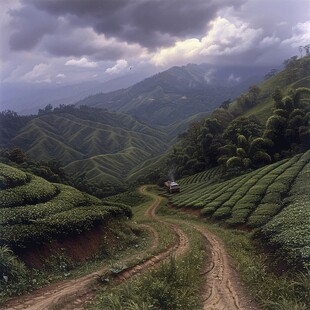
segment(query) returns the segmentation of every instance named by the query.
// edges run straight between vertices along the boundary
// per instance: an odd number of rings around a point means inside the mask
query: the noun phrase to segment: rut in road
[[[72,309],[77,310],[84,309],[85,302],[90,300],[96,295],[91,289],[91,284],[102,274],[106,272],[108,268],[103,268],[97,271],[80,278],[72,280],[63,281],[33,292],[29,295],[11,300],[2,309],[13,309],[46,310],[57,304],[62,303],[63,305],[62,309],[68,310]],[[189,240],[185,233],[175,224],[168,224],[177,236],[177,241],[159,253],[142,262],[139,263],[132,267],[125,270],[118,275],[115,280],[119,283],[139,273],[141,273],[157,266],[162,262],[173,254],[177,256],[181,255],[186,252],[189,246]],[[158,195],[155,200],[145,213],[145,215],[155,221],[162,221],[155,215],[156,209],[159,205],[162,199]],[[149,229],[153,237],[153,241],[150,249],[154,250],[158,247],[159,239],[157,231],[149,225],[143,225]],[[146,187],[141,188],[141,192],[145,193]],[[133,258],[130,257],[126,259],[128,261]]]
[[[210,232],[207,228],[197,225],[190,225],[202,234],[206,241],[206,246],[207,250],[210,254],[208,258],[202,273],[206,278],[205,284],[203,290],[202,297],[205,310],[256,310],[261,309],[246,291],[234,269],[231,266],[224,246],[221,240],[215,235]]]
[[[203,309],[207,310],[256,310],[260,309],[246,292],[240,281],[239,277],[229,263],[229,259],[222,242],[218,237],[213,234],[203,225],[194,224],[190,221],[178,220],[179,224],[190,226],[199,232],[205,239],[206,250],[208,254],[202,274],[205,278],[205,283],[201,295],[203,302]],[[94,298],[95,294],[91,289],[90,286],[101,274],[107,271],[107,267],[102,269],[75,280],[69,280],[57,283],[32,293],[25,297],[13,300],[7,304],[6,309],[21,309],[40,310],[47,309],[67,298],[71,302],[64,303],[62,309],[67,310],[83,310],[85,302]],[[156,215],[156,211],[161,202],[162,198],[148,192],[146,186],[139,189],[144,195],[148,195],[155,199],[155,200],[145,213],[145,216],[155,222],[162,222],[169,226],[173,230],[177,237],[176,241],[158,254],[125,270],[116,277],[116,284],[125,281],[135,275],[141,273],[157,266],[162,262],[173,254],[177,256],[183,255],[189,248],[189,239],[176,222],[175,218],[173,224]],[[159,241],[159,237],[157,231],[151,226],[145,224],[145,228],[149,229],[153,239],[151,249],[154,250],[158,247]]]
[[[200,233],[206,241],[206,250],[208,254],[202,274],[205,278],[205,284],[202,290],[203,310],[257,310],[261,309],[251,297],[242,285],[239,277],[236,272],[231,266],[223,242],[215,235],[210,232],[206,227],[192,224],[186,221],[179,221],[180,223],[189,225]],[[157,207],[160,203],[161,199],[158,195],[156,198],[157,204],[148,209],[146,215],[155,219],[158,219],[156,212]],[[148,194],[145,187],[142,186],[141,193]]]

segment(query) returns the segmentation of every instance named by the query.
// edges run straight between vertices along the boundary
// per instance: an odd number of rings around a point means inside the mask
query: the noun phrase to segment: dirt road
[[[238,277],[231,266],[223,244],[220,239],[210,232],[203,225],[193,224],[189,221],[179,221],[182,225],[186,224],[198,231],[205,239],[206,250],[208,254],[202,276],[205,277],[205,284],[202,290],[202,296],[204,309],[217,310],[242,310],[259,309],[247,294],[242,286]],[[3,309],[21,309],[38,310],[49,309],[56,305],[62,305],[61,309],[68,310],[83,310],[86,302],[94,298],[95,293],[92,289],[94,286],[98,277],[107,271],[106,267],[78,279],[62,281],[33,292],[31,294],[10,300]],[[183,255],[189,249],[189,239],[179,224],[169,222],[166,218],[157,216],[156,211],[161,202],[162,198],[147,191],[147,187],[140,187],[141,193],[151,196],[154,200],[145,213],[145,217],[155,222],[159,222],[163,223],[169,227],[176,237],[174,242],[158,253],[141,262],[131,267],[124,270],[115,277],[114,282],[119,283],[125,281],[135,275],[154,268],[173,254],[177,256]],[[158,246],[160,241],[157,231],[150,225],[144,225],[145,229],[148,229],[152,237],[152,243],[149,250],[154,251]],[[121,262],[126,265],[126,261],[130,261],[133,257],[128,257]]]
[[[202,290],[202,296],[204,308],[206,310],[255,310],[260,308],[254,301],[245,289],[242,284],[239,277],[231,265],[223,243],[219,238],[202,225],[192,224],[186,221],[180,221],[184,224],[186,224],[197,230],[203,236],[206,241],[205,246],[208,254],[202,274],[205,278],[205,284]],[[149,216],[159,219],[156,215],[156,210],[157,206],[153,206],[147,210]],[[148,194],[145,188],[141,188],[141,192],[144,194]],[[156,197],[156,200],[159,200],[158,205],[159,205],[161,197]]]
[[[49,309],[56,305],[62,304],[62,309],[73,309],[75,310],[84,309],[84,303],[94,297],[94,293],[92,289],[92,285],[100,276],[108,271],[107,266],[97,271],[76,279],[59,282],[35,291],[27,295],[10,300],[2,309],[14,309],[43,310]],[[177,237],[175,242],[157,254],[119,273],[115,280],[119,282],[126,280],[136,274],[147,271],[156,266],[174,253],[177,257],[182,254],[188,249],[189,241],[186,235],[177,225],[169,224]],[[161,200],[158,196],[145,213],[146,216],[154,221],[162,221],[154,214]],[[155,250],[158,246],[159,240],[157,231],[152,226],[144,225],[145,228],[149,230],[152,236],[152,244],[149,250]],[[134,257],[129,257],[122,261],[124,265]],[[142,187],[141,191],[145,193],[146,188]]]

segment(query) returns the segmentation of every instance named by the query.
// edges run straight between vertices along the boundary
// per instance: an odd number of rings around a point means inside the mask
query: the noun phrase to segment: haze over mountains
[[[2,83],[0,88],[1,110],[13,110],[21,114],[30,114],[37,113],[38,109],[50,104],[57,106],[60,104],[72,104],[88,96],[101,92],[110,92],[122,88],[128,87],[141,80],[144,75],[131,73],[126,75],[101,82],[97,80],[88,81],[77,84],[69,84],[65,85],[61,84],[39,83]]]
[[[189,64],[181,67],[173,67],[129,87],[107,93],[100,93],[85,98],[75,104],[75,109],[72,105],[65,108],[65,104],[81,96],[92,89],[95,91],[99,88],[102,92],[117,85],[129,83],[130,78],[134,79],[134,75],[102,84],[94,84],[90,82],[85,85],[80,85],[63,87],[49,97],[53,90],[41,91],[40,96],[44,96],[51,103],[60,103],[63,107],[52,110],[44,110],[37,116],[33,116],[19,126],[10,126],[15,120],[2,123],[1,141],[3,147],[19,147],[25,150],[28,155],[37,160],[56,158],[63,162],[68,172],[73,173],[84,173],[87,178],[95,182],[108,182],[120,184],[124,184],[136,169],[152,158],[156,158],[167,150],[174,141],[175,137],[186,129],[189,123],[206,116],[225,100],[238,96],[254,83],[262,80],[262,75],[266,72],[267,68],[229,67],[216,68],[205,64],[199,65]],[[105,110],[98,110],[92,108],[100,108]]]
[[[50,104],[57,106],[61,104],[84,104],[107,108],[114,111],[128,112],[154,124],[160,123],[166,125],[170,122],[170,115],[169,119],[162,118],[163,114],[171,113],[178,104],[179,115],[173,121],[180,120],[185,116],[190,116],[199,112],[205,111],[206,99],[210,108],[215,107],[228,98],[232,99],[241,92],[246,90],[249,85],[259,82],[261,78],[269,69],[265,67],[218,67],[205,64],[189,64],[181,67],[176,66],[152,76],[147,72],[130,72],[122,76],[105,81],[93,80],[77,84],[31,83],[2,83],[0,93],[1,103],[0,110],[13,110],[21,114],[30,114],[37,113],[38,109]],[[153,108],[156,102],[156,110],[160,111],[158,115]],[[153,112],[152,118],[146,113]]]
[[[94,107],[105,108],[112,111],[125,112],[153,125],[162,125],[166,126],[183,120],[191,116],[201,112],[209,112],[220,105],[225,100],[232,99],[247,89],[250,85],[258,82],[262,80],[262,75],[267,72],[265,68],[216,67],[205,64],[198,65],[194,64],[190,64],[180,67],[175,66],[163,72],[159,73],[136,84],[128,88],[105,94],[99,94],[88,97],[78,102],[77,105],[86,105]]]
[[[142,175],[147,173],[174,142],[177,135],[185,131],[189,123],[205,117],[219,106],[225,100],[237,97],[252,84],[262,78],[253,74],[261,71],[247,68],[237,68],[228,75],[226,70],[210,68],[210,66],[190,64],[182,67],[175,67],[146,79],[128,88],[104,94],[98,94],[86,98],[73,105],[42,109],[39,115],[21,118],[3,114],[1,121],[0,142],[2,147],[19,147],[25,150],[26,154],[37,160],[44,160],[50,158],[56,158],[64,163],[66,171],[70,173],[82,173],[90,180],[96,182],[108,182],[121,185],[134,181]],[[279,85],[285,94],[289,89],[308,85],[308,58],[298,61],[261,85],[262,92],[259,101],[263,107],[262,113],[271,107],[273,89]],[[234,101],[228,110],[234,116],[236,108],[241,113],[248,112],[244,111]]]

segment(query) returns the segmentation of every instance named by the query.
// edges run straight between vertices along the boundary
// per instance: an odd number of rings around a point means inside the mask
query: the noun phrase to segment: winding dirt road
[[[232,268],[224,246],[220,239],[205,228],[197,225],[191,225],[202,234],[206,241],[206,248],[209,254],[210,253],[202,273],[206,278],[205,284],[203,292],[204,309],[217,310],[241,310],[260,309],[251,297],[247,293],[234,269]]]
[[[185,221],[178,221],[184,225],[188,225],[198,231],[205,239],[206,250],[208,254],[202,274],[205,278],[205,284],[202,290],[202,296],[204,309],[217,310],[254,310],[259,309],[257,306],[246,293],[240,282],[238,277],[231,266],[223,244],[219,238],[207,230],[204,226]],[[94,298],[95,294],[93,288],[97,285],[96,280],[109,269],[105,267],[78,279],[62,281],[33,292],[28,295],[10,300],[2,309],[21,309],[38,310],[49,309],[56,305],[62,305],[61,309],[68,310],[83,310],[86,302]],[[140,188],[141,193],[151,196],[154,200],[145,213],[145,217],[149,218],[154,222],[160,222],[165,224],[172,230],[176,237],[174,242],[155,255],[131,267],[124,270],[114,278],[116,284],[125,281],[135,275],[149,270],[157,266],[173,254],[177,257],[183,255],[189,248],[189,239],[180,226],[156,215],[156,211],[161,202],[162,198],[153,194],[148,192],[146,186]],[[155,251],[159,244],[159,236],[155,228],[150,225],[144,225],[144,229],[148,229],[152,237],[152,243],[148,251]],[[133,259],[133,255],[122,261],[123,264]]]

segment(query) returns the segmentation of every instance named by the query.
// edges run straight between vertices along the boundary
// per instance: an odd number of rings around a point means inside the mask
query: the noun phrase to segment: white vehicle
[[[170,194],[171,193],[180,192],[180,187],[178,183],[171,181],[167,181],[166,180],[165,185],[167,188]]]

